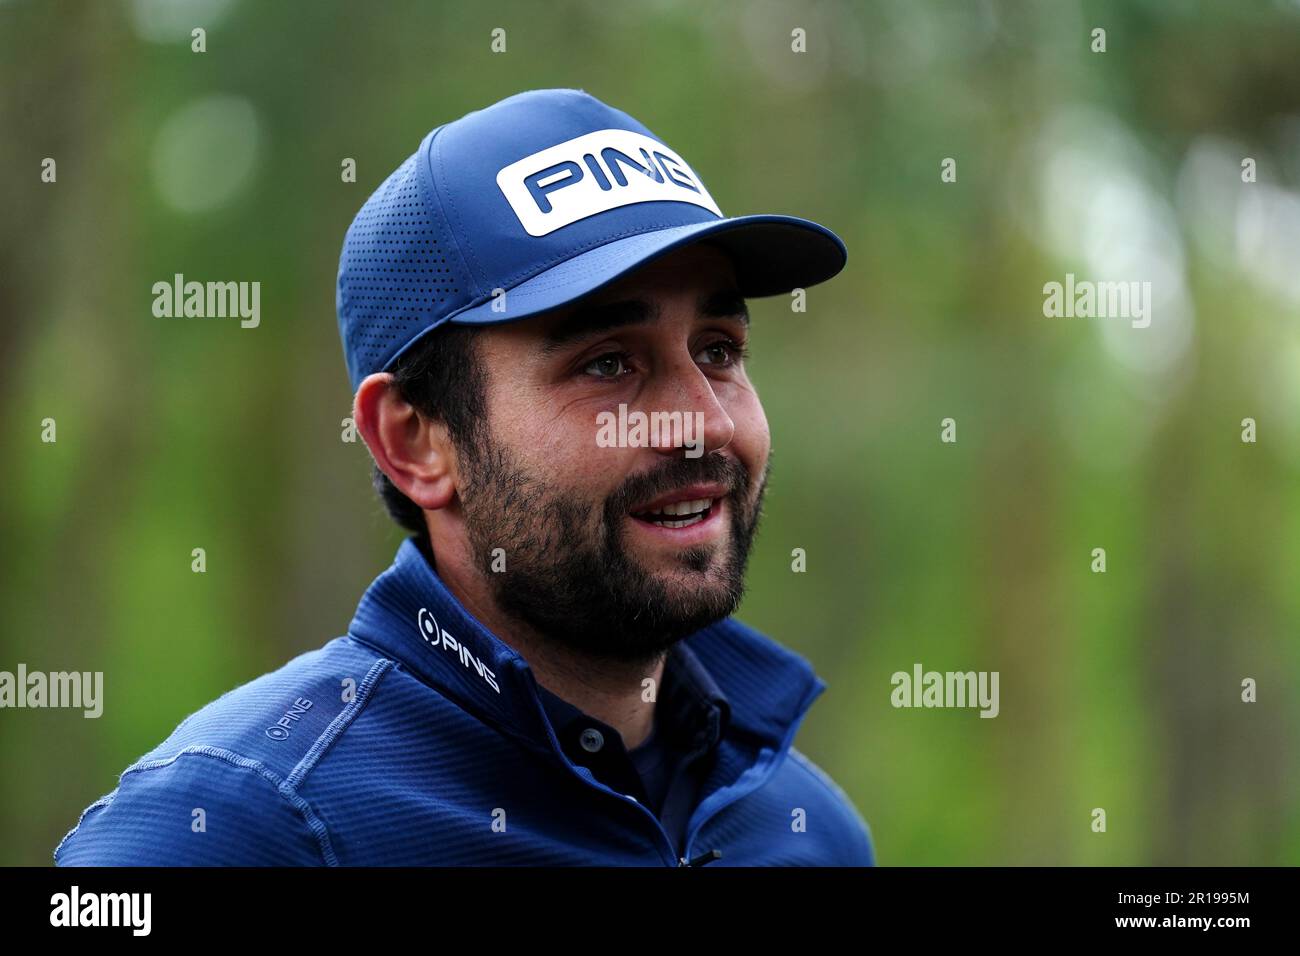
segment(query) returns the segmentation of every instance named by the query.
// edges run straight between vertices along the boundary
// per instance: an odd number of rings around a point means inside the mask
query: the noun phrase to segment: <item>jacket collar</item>
[[[391,566],[377,577],[362,596],[348,634],[380,650],[469,713],[536,750],[555,753],[561,750],[541,700],[535,676],[523,657],[474,618],[445,586],[413,538],[404,539]],[[727,618],[682,639],[716,685],[705,689],[725,698],[729,712],[726,732],[751,734],[763,746],[778,750],[789,745],[790,732],[826,686],[805,659],[731,617]]]

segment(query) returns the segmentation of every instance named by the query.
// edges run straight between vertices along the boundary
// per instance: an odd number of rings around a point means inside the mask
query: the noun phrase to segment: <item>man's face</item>
[[[666,255],[574,306],[483,330],[478,347],[487,378],[488,426],[478,449],[463,452],[461,500],[473,553],[501,608],[552,639],[599,658],[649,663],[679,639],[733,612],[741,597],[746,563],[766,484],[770,437],[763,409],[742,363],[749,321],[728,256],[714,247],[696,244]],[[607,447],[612,428],[599,441],[601,412],[617,417],[626,405],[625,420],[675,411],[683,424],[703,424],[702,432],[661,433],[659,447]]]

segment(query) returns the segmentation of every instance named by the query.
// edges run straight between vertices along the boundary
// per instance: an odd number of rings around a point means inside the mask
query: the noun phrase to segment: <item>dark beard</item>
[[[743,597],[745,570],[766,487],[767,469],[752,504],[748,470],[737,460],[715,452],[699,458],[673,458],[654,471],[631,478],[605,501],[599,527],[593,532],[591,509],[521,470],[503,446],[481,432],[466,463],[467,484],[460,495],[476,564],[485,574],[499,608],[553,641],[594,658],[649,666],[679,640],[733,613]],[[698,591],[666,587],[627,554],[620,534],[632,506],[687,484],[706,481],[726,485],[730,535],[726,545],[685,549],[676,556],[683,567],[708,576]],[[493,550],[504,550],[505,571],[493,572]]]

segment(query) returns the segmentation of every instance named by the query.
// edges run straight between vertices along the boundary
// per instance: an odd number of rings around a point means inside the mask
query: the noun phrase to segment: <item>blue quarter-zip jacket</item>
[[[347,634],[225,694],[183,720],[166,740],[124,771],[115,790],[90,805],[53,853],[58,865],[519,865],[666,866],[873,865],[869,828],[843,790],[791,744],[805,712],[826,686],[803,658],[731,617],[684,638],[730,704],[730,718],[685,829],[684,845],[676,846],[654,813],[630,795],[611,789],[565,755],[539,696],[539,687],[526,660],[472,617],[442,583],[412,537],[364,594]]]

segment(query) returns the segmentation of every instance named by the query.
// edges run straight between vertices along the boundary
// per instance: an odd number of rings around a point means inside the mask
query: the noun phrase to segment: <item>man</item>
[[[767,479],[770,438],[762,407],[743,367],[749,321],[744,299],[808,286],[834,276],[846,261],[843,243],[823,226],[784,215],[724,218],[693,169],[640,123],[580,90],[526,91],[434,130],[366,203],[348,230],[339,270],[338,313],[358,427],[375,461],[376,485],[395,518],[413,533],[362,599],[348,634],[226,694],[187,718],[165,742],[123,773],[116,791],[91,805],[54,853],[58,864],[528,865],[871,865],[874,855],[867,826],[840,787],[791,745],[799,722],[825,685],[805,660],[733,618]],[[661,427],[627,427],[643,415]]]

